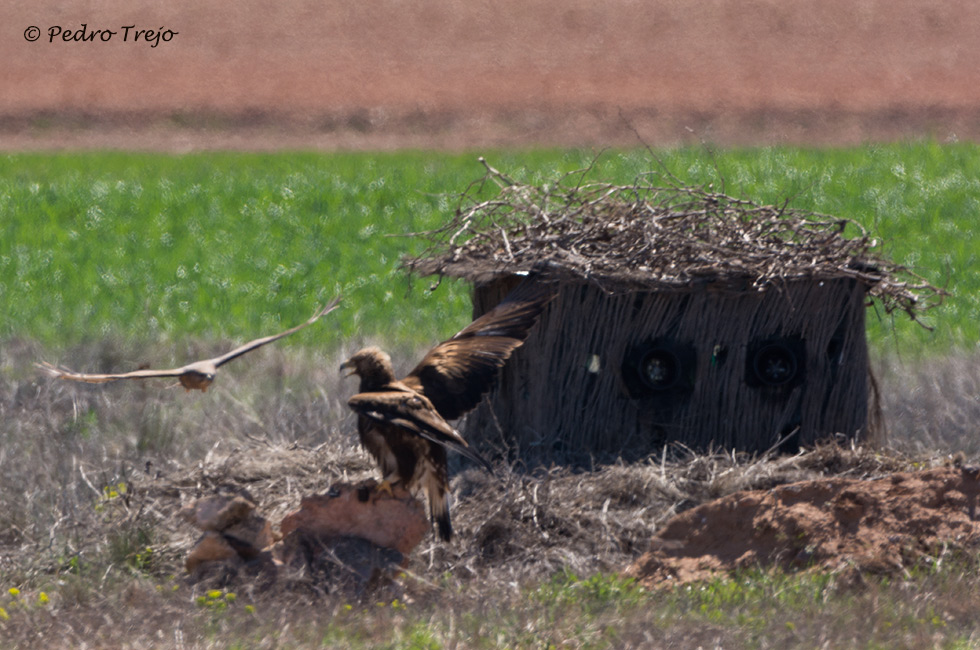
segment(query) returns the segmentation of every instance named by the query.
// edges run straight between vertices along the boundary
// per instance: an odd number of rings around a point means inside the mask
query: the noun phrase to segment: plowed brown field
[[[980,139],[980,4],[964,0],[609,0],[605,2],[525,0],[370,0],[363,2],[293,0],[271,3],[254,0],[137,0],[7,2],[0,45],[0,149],[100,146],[168,150],[211,148],[363,148],[431,147],[455,149],[501,146],[637,144],[637,131],[647,143],[656,145],[706,141],[723,144],[811,143],[842,144],[901,138]],[[168,42],[142,32],[146,29],[175,32]],[[37,27],[38,40],[27,41],[31,25]],[[62,40],[65,32],[82,40]]]

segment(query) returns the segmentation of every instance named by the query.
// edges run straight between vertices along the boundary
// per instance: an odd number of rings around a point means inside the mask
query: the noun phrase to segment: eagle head
[[[379,388],[395,381],[395,378],[390,356],[379,348],[371,346],[357,352],[340,366],[340,371],[349,370],[346,376],[358,375],[361,379],[361,392],[372,389]]]

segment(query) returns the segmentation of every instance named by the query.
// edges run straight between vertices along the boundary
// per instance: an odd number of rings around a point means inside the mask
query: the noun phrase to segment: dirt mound
[[[975,520],[976,498],[980,490],[980,468],[946,467],[927,471],[895,473],[876,480],[833,478],[792,483],[772,489],[735,493],[699,506],[672,518],[654,537],[650,550],[625,572],[650,586],[711,578],[720,573],[748,567],[778,565],[788,569],[815,566],[830,570],[853,569],[863,572],[888,572],[905,569],[947,548],[975,548],[980,540],[980,524]]]

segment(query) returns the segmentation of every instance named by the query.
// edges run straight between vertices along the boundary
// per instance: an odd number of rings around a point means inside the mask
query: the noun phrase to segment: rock
[[[240,568],[251,564],[265,575],[274,570],[270,553],[266,550],[276,541],[270,522],[255,512],[255,504],[245,496],[238,494],[218,494],[202,498],[181,510],[181,515],[190,523],[204,532],[186,558],[185,569],[197,578],[216,574],[227,576],[236,574]]]
[[[280,526],[284,538],[273,548],[273,556],[285,565],[311,578],[317,588],[324,591],[343,591],[360,595],[372,588],[391,585],[406,561],[406,557],[423,539],[430,527],[421,503],[403,488],[396,485],[391,496],[376,491],[377,481],[368,480],[355,484],[343,483],[332,485],[327,494],[304,497],[299,510],[286,516]]]
[[[244,520],[255,508],[255,504],[241,495],[227,495],[219,494],[200,499],[182,509],[180,513],[183,518],[196,527],[204,531],[222,531]]]
[[[233,546],[218,532],[207,531],[199,539],[185,560],[185,568],[190,573],[197,573],[202,566],[210,563],[223,562],[230,562],[234,564],[241,562],[240,556]]]
[[[271,525],[266,519],[254,513],[244,520],[222,531],[224,537],[239,553],[246,560],[252,559],[258,552],[270,548],[277,540]]]
[[[205,532],[185,559],[185,566],[196,581],[209,580],[222,584],[242,579],[242,572],[259,576],[267,585],[277,579],[277,565],[301,581],[311,582],[315,590],[327,592],[344,591],[361,594],[375,586],[388,585],[402,568],[409,553],[422,541],[430,527],[422,504],[403,488],[396,485],[392,495],[376,492],[377,481],[369,480],[355,484],[343,483],[332,485],[327,494],[302,497],[300,509],[286,516],[281,523],[279,542],[270,524],[256,512],[254,502],[242,494],[219,494],[203,498],[180,511],[185,520]]]
[[[360,537],[380,547],[396,550],[406,556],[422,541],[430,527],[422,504],[402,487],[396,484],[392,497],[376,491],[377,482],[370,479],[356,484],[340,483],[332,486],[327,494],[304,497],[299,510],[288,515],[283,519],[280,528],[284,537],[297,530],[302,530],[323,539],[338,537]]]

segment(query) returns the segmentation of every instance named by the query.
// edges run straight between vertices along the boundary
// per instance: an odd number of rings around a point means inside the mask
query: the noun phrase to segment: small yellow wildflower
[[[46,593],[47,592],[41,592],[39,593],[38,600],[41,605],[45,605],[48,604],[50,599]]]
[[[11,587],[8,591],[10,595],[15,597],[19,596],[20,592],[20,590],[19,589],[15,587]]]
[[[9,620],[10,618],[9,614],[7,612],[4,608],[0,607],[0,620]]]
[[[255,607],[250,604],[245,606],[245,611],[250,614],[254,614],[255,612]]]
[[[225,600],[229,602],[233,602],[235,601],[237,597],[236,593],[233,592],[229,592],[225,594]]]
[[[222,590],[209,590],[207,593],[207,597],[211,599],[216,599],[221,598],[222,594]]]

